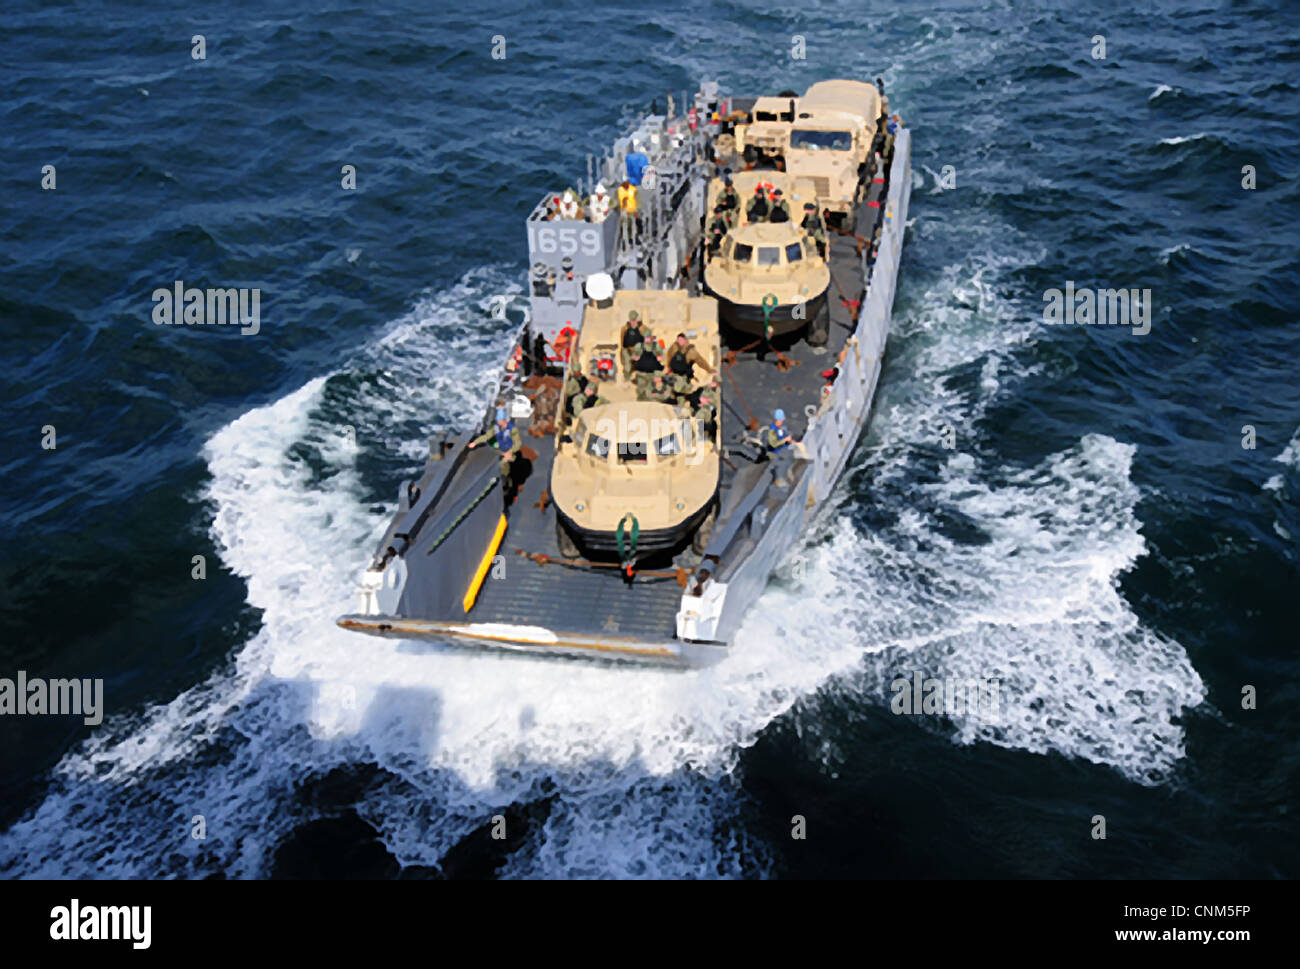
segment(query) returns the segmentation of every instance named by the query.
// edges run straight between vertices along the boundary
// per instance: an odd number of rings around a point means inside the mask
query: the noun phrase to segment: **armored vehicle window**
[[[749,262],[753,253],[753,247],[747,244],[737,243],[733,251],[732,256],[733,260],[740,262]]]
[[[796,242],[785,246],[786,256],[786,261],[792,263],[802,259],[802,249],[800,243]]]
[[[660,456],[669,456],[681,453],[681,444],[678,438],[675,434],[670,434],[659,439],[655,442],[656,454]]]
[[[849,131],[831,131],[799,130],[791,130],[790,137],[790,147],[809,150],[839,150],[846,151],[852,149],[852,137]]]
[[[780,247],[773,246],[771,247],[765,246],[759,248],[758,261],[758,266],[772,266],[780,264]]]
[[[610,446],[610,441],[593,433],[587,439],[585,447],[586,453],[602,460],[608,457]]]

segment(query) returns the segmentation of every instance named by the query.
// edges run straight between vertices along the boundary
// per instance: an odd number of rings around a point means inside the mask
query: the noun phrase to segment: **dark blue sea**
[[[0,717],[0,877],[758,877],[1293,878],[1300,875],[1300,378],[1300,9],[1293,2],[1011,3],[552,3],[66,4],[10,0],[0,24],[0,676],[103,678],[105,718]],[[734,93],[774,93],[829,77],[880,78],[913,134],[913,192],[893,324],[875,415],[831,504],[768,586],[725,663],[686,675],[448,649],[415,650],[334,627],[429,435],[476,418],[515,326],[493,315],[494,300],[521,292],[527,257],[522,219],[544,191],[565,187],[651,103],[713,77]],[[152,291],[184,285],[261,289],[261,330],[154,325]],[[889,683],[914,673],[999,680],[1003,718],[895,715]],[[1044,324],[1044,293],[1066,286],[1151,290],[1151,329]]]

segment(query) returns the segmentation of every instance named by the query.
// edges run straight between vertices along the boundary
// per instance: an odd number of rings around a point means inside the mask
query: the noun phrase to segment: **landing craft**
[[[399,639],[501,647],[533,653],[691,666],[724,659],[747,612],[833,488],[867,420],[881,370],[911,189],[910,132],[886,136],[875,90],[859,81],[815,84],[802,98],[785,91],[773,100],[723,94],[715,81],[669,102],[691,106],[683,117],[653,113],[642,118],[589,170],[578,196],[625,179],[628,155],[639,145],[656,177],[638,188],[635,218],[595,204],[557,206],[561,186],[545,195],[527,216],[529,306],[477,427],[430,441],[430,455],[419,478],[399,485],[397,510],[360,582],[357,611],[338,620],[343,628]],[[829,233],[823,260],[792,210],[791,222],[736,227],[730,257],[735,270],[737,244],[798,248],[800,272],[820,266],[817,282],[801,278],[798,295],[820,303],[820,324],[804,330],[792,293],[776,300],[795,319],[777,349],[767,326],[740,335],[716,325],[731,294],[706,285],[706,238],[711,182],[723,175],[776,179],[784,166],[791,194],[811,191],[845,231]],[[639,305],[662,352],[683,331],[707,366],[682,376],[669,400],[634,387],[612,334]],[[502,407],[525,444],[502,476],[500,456],[489,447],[466,447],[493,427]],[[586,378],[604,381],[604,402],[573,418],[564,389],[577,363]],[[780,160],[744,151],[761,113]],[[762,431],[780,409],[793,444],[770,451]],[[700,405],[711,368],[719,379],[719,409],[711,422]],[[832,164],[825,173],[805,155]]]

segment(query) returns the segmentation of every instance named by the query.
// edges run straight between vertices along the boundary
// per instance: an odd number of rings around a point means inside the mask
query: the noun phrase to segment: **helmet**
[[[495,418],[498,422],[507,420],[507,412],[504,406],[496,407]]]
[[[774,411],[773,416],[774,420],[780,422],[785,420],[785,412],[779,408]]]
[[[602,195],[606,193],[606,189],[603,182],[598,182],[595,187],[595,194]]]

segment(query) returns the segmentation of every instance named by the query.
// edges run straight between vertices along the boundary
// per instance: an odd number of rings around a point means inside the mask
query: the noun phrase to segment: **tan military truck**
[[[792,175],[813,180],[820,208],[832,225],[852,230],[857,206],[863,198],[873,170],[872,146],[881,109],[879,92],[873,84],[849,80],[830,80],[813,84],[798,102],[795,120],[790,127],[784,158],[785,170]]]
[[[782,172],[757,170],[737,173],[732,178],[741,209],[736,225],[724,239],[718,253],[703,270],[704,290],[718,301],[720,318],[729,326],[744,333],[771,337],[797,332],[807,325],[807,340],[815,346],[824,343],[828,335],[825,304],[831,275],[814,242],[801,227],[805,202],[817,202],[813,181]],[[770,201],[771,192],[779,188],[790,209],[790,221],[750,223],[747,214],[757,186]],[[721,179],[714,179],[709,188],[710,213],[724,187]]]
[[[711,437],[702,421],[692,419],[690,404],[681,399],[677,405],[638,398],[638,388],[618,364],[622,327],[634,309],[651,338],[667,347],[682,332],[716,372],[721,362],[716,302],[707,298],[692,298],[682,290],[637,290],[616,292],[610,305],[589,307],[569,361],[580,360],[586,379],[595,381],[602,403],[583,407],[576,419],[566,413],[558,430],[550,486],[557,517],[557,543],[563,556],[619,557],[623,559],[676,551],[689,540],[697,553],[705,549],[716,519],[720,456],[714,427]],[[697,388],[708,380],[708,373],[694,374]]]
[[[769,165],[796,176],[813,179],[820,211],[827,214],[830,225],[852,230],[857,203],[861,201],[874,167],[872,148],[882,107],[880,94],[874,85],[853,80],[828,80],[811,85],[802,97],[760,97],[751,112],[751,123],[736,127],[736,149],[749,167]]]

